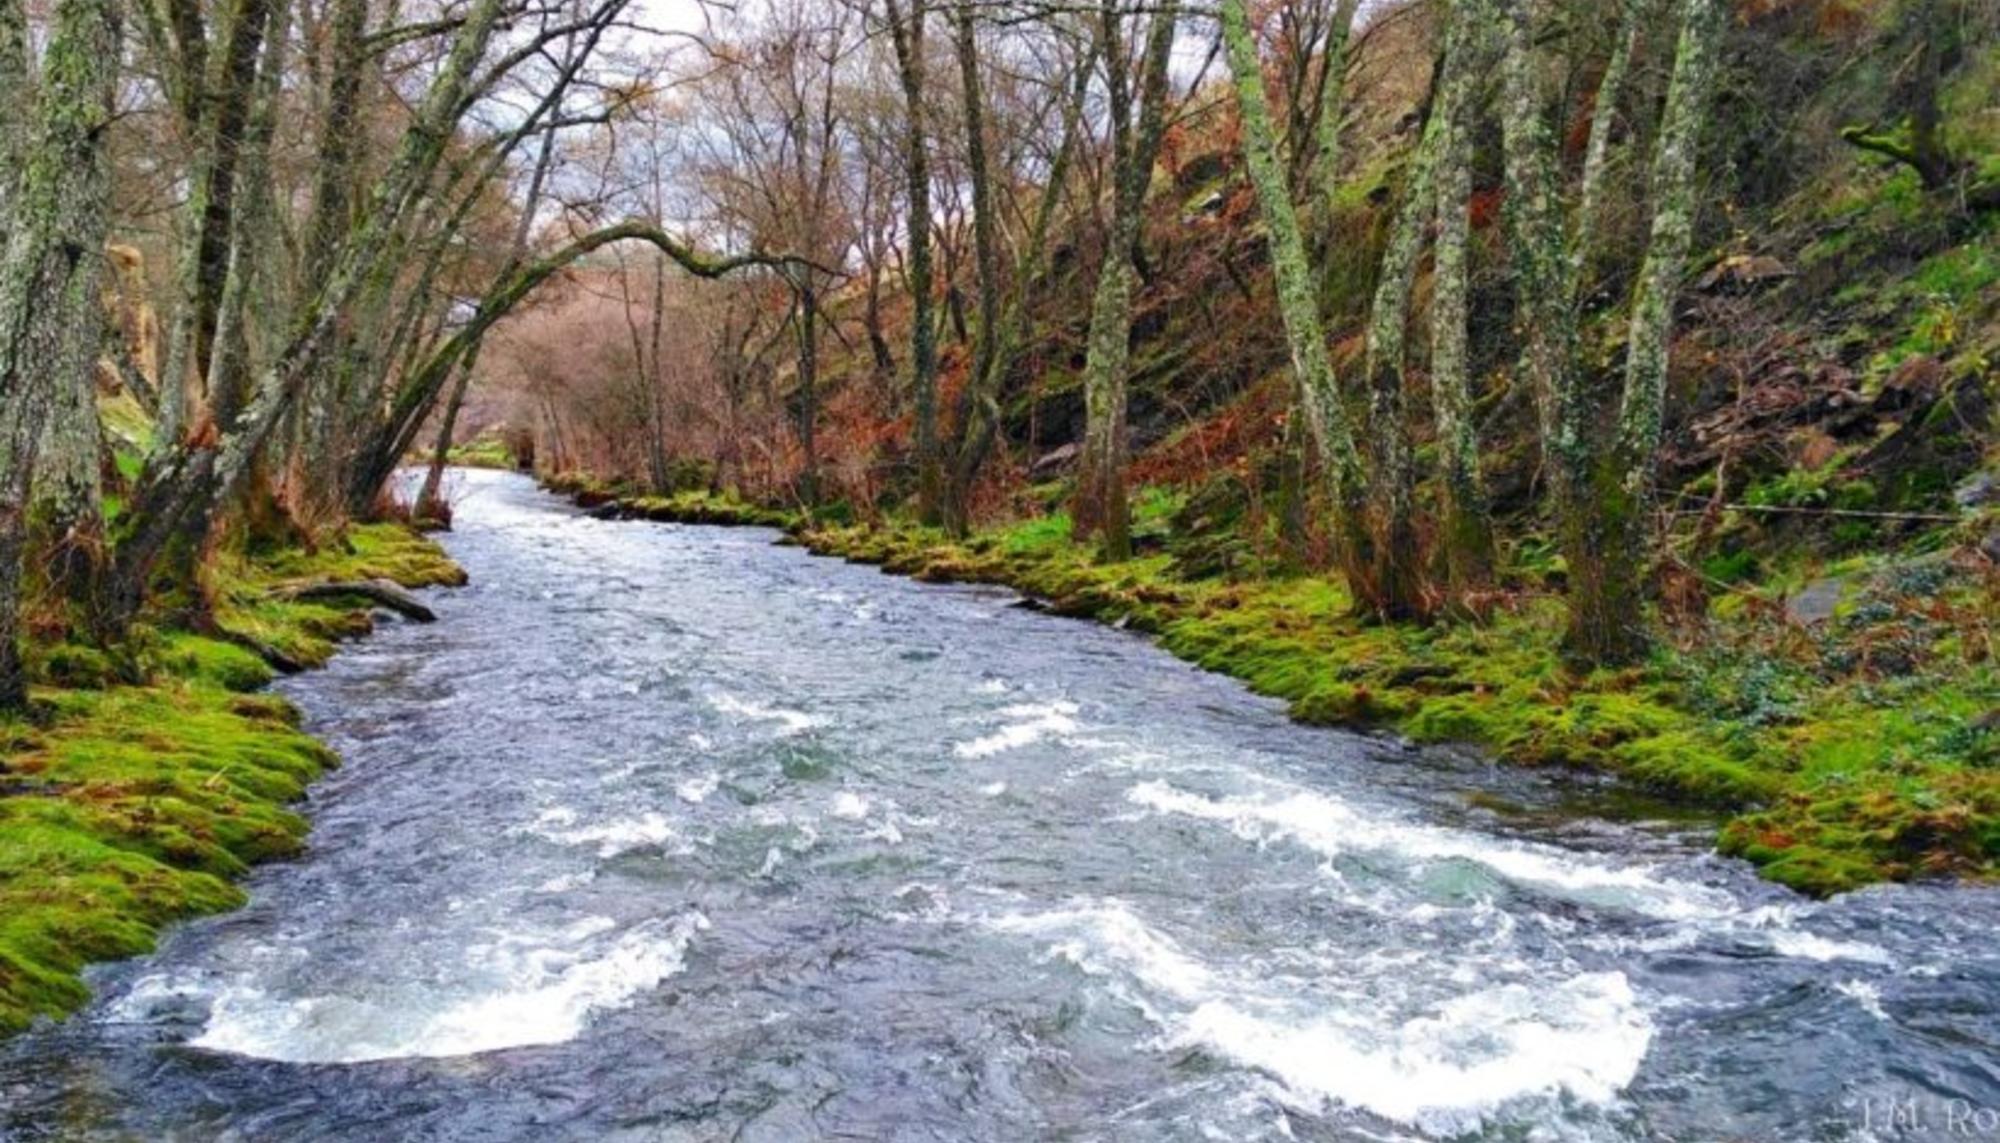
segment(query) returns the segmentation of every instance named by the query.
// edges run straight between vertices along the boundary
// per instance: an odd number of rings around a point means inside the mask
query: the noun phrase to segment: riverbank
[[[1738,588],[1711,601],[1706,618],[1642,668],[1576,675],[1560,659],[1561,603],[1551,596],[1517,598],[1484,623],[1413,628],[1359,623],[1339,585],[1314,576],[1236,580],[1190,577],[1164,552],[1108,566],[1070,542],[1060,513],[978,532],[962,541],[906,522],[817,526],[786,512],[697,496],[645,497],[572,476],[549,487],[611,516],[700,523],[779,525],[809,550],[936,582],[978,582],[1010,586],[1052,611],[1140,630],[1183,659],[1242,680],[1256,692],[1285,700],[1301,722],[1387,730],[1420,742],[1472,744],[1514,765],[1568,765],[1609,774],[1716,820],[1720,851],[1747,859],[1772,880],[1821,897],[1879,881],[1937,877],[1992,878],[2000,846],[2000,677],[1993,668],[1994,609],[1985,576],[1957,567],[1952,556],[1819,569],[1813,588],[1831,598],[1823,616],[1788,606],[1784,588]]]
[[[299,727],[299,712],[283,698],[257,692],[274,677],[267,660],[310,667],[325,663],[340,641],[366,634],[374,620],[360,597],[288,598],[297,586],[385,579],[407,588],[464,583],[464,574],[436,545],[399,524],[355,525],[339,545],[219,559],[213,571],[217,621],[227,640],[169,630],[143,635],[144,685],[121,685],[97,651],[67,644],[36,648],[36,716],[28,722],[0,722],[0,1036],[21,1030],[39,1016],[60,1017],[85,1003],[84,965],[149,951],[159,930],[169,922],[237,907],[245,898],[231,881],[257,862],[292,855],[302,846],[309,823],[289,807],[337,758]]]

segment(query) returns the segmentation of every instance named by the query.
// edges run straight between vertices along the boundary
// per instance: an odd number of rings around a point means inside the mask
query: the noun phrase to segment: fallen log
[[[360,598],[419,622],[434,622],[437,616],[429,607],[407,590],[390,580],[377,578],[359,581],[292,585],[275,588],[271,593],[274,597],[298,601]]]

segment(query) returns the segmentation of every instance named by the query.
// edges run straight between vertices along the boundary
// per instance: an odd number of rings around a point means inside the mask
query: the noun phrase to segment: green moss
[[[485,432],[469,441],[453,446],[447,451],[446,462],[454,466],[511,470],[520,467],[518,459],[501,434],[494,432]]]
[[[637,496],[621,497],[612,502],[621,514],[654,521],[735,526],[789,527],[798,519],[795,513],[748,503],[729,495],[712,495],[699,491],[688,491],[669,496]]]
[[[166,637],[163,666],[173,674],[209,682],[228,690],[240,692],[254,691],[271,681],[273,673],[270,667],[255,654],[239,646],[185,633],[174,633]]]
[[[151,677],[145,685],[112,685],[107,656],[68,644],[43,652],[36,723],[0,722],[0,967],[0,1034],[21,1030],[38,1017],[60,1017],[88,999],[78,972],[89,962],[146,952],[160,927],[179,919],[235,907],[243,896],[229,881],[253,863],[297,853],[308,829],[305,820],[288,808],[335,759],[330,750],[298,729],[298,712],[281,697],[250,693],[272,676],[259,656],[232,643],[176,631],[150,638],[142,633],[134,642]],[[272,603],[261,598],[270,586],[293,579],[394,578],[413,583],[456,581],[462,576],[434,545],[397,526],[356,527],[346,544],[252,560],[232,556],[215,568],[223,624],[248,628],[267,646],[331,648],[333,634],[366,629],[367,615],[318,605]]]
[[[465,574],[442,550],[421,535],[398,523],[351,524],[342,535],[314,549],[291,549],[265,557],[254,564],[225,567],[223,572],[244,578],[260,589],[281,581],[338,582],[384,577],[408,588],[463,585]]]

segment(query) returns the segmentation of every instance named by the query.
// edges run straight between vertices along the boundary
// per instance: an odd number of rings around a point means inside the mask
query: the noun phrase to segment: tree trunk
[[[1381,259],[1366,341],[1366,370],[1369,399],[1368,437],[1372,444],[1371,521],[1375,559],[1373,609],[1382,620],[1418,619],[1428,612],[1421,568],[1414,497],[1415,467],[1406,407],[1405,357],[1408,311],[1427,224],[1435,217],[1435,172],[1449,114],[1435,108],[1410,163],[1405,196]],[[1448,81],[1452,70],[1465,70],[1464,50],[1456,41],[1447,50],[1438,86]],[[1469,14],[1461,4],[1452,10],[1452,39],[1463,40],[1461,30]]]
[[[467,349],[458,370],[457,379],[448,399],[432,458],[415,504],[414,512],[419,517],[446,518],[439,510],[443,473],[454,436],[457,418],[473,376],[480,348],[478,342]],[[554,156],[555,131],[544,132],[523,205],[513,233],[508,260],[502,272],[502,277],[516,268],[525,254],[534,219]]]
[[[1132,123],[1130,93],[1123,71],[1124,49],[1118,33],[1119,15],[1109,1],[1100,9],[1103,27],[1099,53],[1110,70],[1114,164],[1112,218],[1094,297],[1084,376],[1086,430],[1072,515],[1072,535],[1080,540],[1096,535],[1103,559],[1116,562],[1131,556],[1129,503],[1125,472],[1128,456],[1126,387],[1130,348],[1134,267],[1131,256],[1141,237],[1147,192],[1164,129],[1173,41],[1178,18],[1178,0],[1167,0],[1153,15],[1142,59],[1137,124]]]
[[[1459,0],[1453,23],[1454,41],[1447,51],[1448,70],[1443,95],[1444,136],[1437,167],[1437,227],[1432,308],[1431,385],[1442,471],[1443,499],[1442,542],[1453,595],[1461,607],[1491,585],[1493,569],[1492,532],[1481,473],[1468,370],[1467,254],[1472,173],[1472,134],[1478,78],[1486,63],[1485,30],[1492,16],[1487,0]]]
[[[1543,93],[1536,74],[1529,0],[1499,0],[1504,38],[1502,60],[1507,240],[1515,285],[1517,327],[1524,331],[1522,370],[1535,398],[1543,454],[1558,521],[1568,518],[1581,489],[1589,483],[1592,450],[1575,391],[1577,338],[1572,276],[1558,194],[1554,136],[1543,116]]]
[[[27,22],[24,0],[0,0],[0,107],[12,108],[14,112],[0,117],[0,251],[17,223],[14,215],[19,187],[22,158],[30,141],[28,129],[32,118],[25,112],[32,106],[33,92],[29,62]]]
[[[923,52],[926,0],[913,0],[906,15],[897,0],[887,0],[891,35],[905,107],[904,148],[907,204],[908,284],[912,299],[911,340],[911,389],[914,406],[919,521],[937,525],[942,519],[942,473],[936,399],[936,322],[933,297],[934,286],[929,145],[926,129]]]
[[[1315,122],[1317,154],[1314,165],[1314,179],[1322,240],[1327,237],[1338,199],[1341,160],[1340,133],[1345,112],[1344,88],[1348,45],[1361,0],[1338,0],[1322,56],[1322,95]]]
[[[993,389],[1000,345],[999,269],[995,212],[986,144],[985,101],[979,69],[974,10],[968,0],[959,0],[953,11],[955,53],[959,67],[967,150],[967,175],[971,188],[977,297],[978,331],[970,368],[956,407],[957,441],[940,519],[956,534],[963,535],[969,526],[969,503],[973,484],[998,415]]]
[[[359,228],[343,242],[328,274],[318,280],[313,300],[299,310],[283,347],[261,371],[255,394],[235,424],[218,425],[212,440],[191,441],[151,457],[121,524],[106,616],[119,631],[137,614],[156,563],[189,514],[237,487],[334,340],[339,315],[379,264],[395,232],[441,160],[463,108],[463,96],[500,20],[503,0],[475,0],[466,12],[448,53],[383,175],[377,180]]]
[[[1683,0],[1681,30],[1652,172],[1654,208],[1649,245],[1632,304],[1625,377],[1614,443],[1598,469],[1589,509],[1596,519],[1580,528],[1568,557],[1573,577],[1569,650],[1581,659],[1600,666],[1627,663],[1642,657],[1651,645],[1643,616],[1644,584],[1649,561],[1646,524],[1653,497],[1654,464],[1660,441],[1675,297],[1679,291],[1693,234],[1695,165],[1711,99],[1724,19],[1722,0]]]
[[[1284,177],[1260,65],[1245,0],[1222,0],[1219,11],[1227,59],[1239,108],[1243,152],[1266,226],[1279,304],[1305,421],[1322,461],[1321,469],[1337,515],[1341,560],[1357,603],[1365,606],[1372,597],[1373,556],[1366,521],[1365,469],[1332,372],[1303,238]]]
[[[19,644],[27,520],[44,417],[56,387],[64,383],[54,372],[76,358],[74,319],[101,305],[99,289],[110,192],[106,136],[113,114],[118,73],[120,14],[116,0],[59,0],[41,70],[41,90],[29,120],[32,132],[21,147],[22,164],[0,262],[0,711],[20,711],[26,704],[26,679]],[[17,21],[16,0],[0,0],[0,29]]]
[[[1132,273],[1128,243],[1117,241],[1128,227],[1116,224],[1105,249],[1094,293],[1084,376],[1086,427],[1072,512],[1072,535],[1080,541],[1096,536],[1104,559],[1117,562],[1130,556],[1129,513],[1123,476],[1126,424],[1125,375],[1129,359]]]
[[[186,385],[208,382],[222,296],[229,274],[231,239],[235,231],[237,171],[256,94],[258,67],[271,18],[272,0],[234,0],[228,10],[222,54],[214,60],[213,72],[190,69],[188,82],[196,87],[189,104],[198,114],[180,124],[192,155],[175,270],[174,307],[162,380],[167,395],[156,447],[166,447],[201,418],[188,416]],[[183,55],[194,47],[184,42],[178,46]]]
[[[1597,88],[1571,239],[1572,278],[1579,293],[1587,289],[1598,233],[1612,131],[1647,6],[1647,0],[1624,0],[1624,13],[1613,50]]]

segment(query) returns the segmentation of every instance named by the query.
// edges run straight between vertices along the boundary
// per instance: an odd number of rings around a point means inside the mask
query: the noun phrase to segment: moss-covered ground
[[[243,896],[230,880],[252,863],[295,853],[302,844],[307,823],[288,807],[335,758],[323,745],[299,730],[297,712],[282,697],[256,693],[273,672],[244,642],[281,650],[292,661],[318,664],[333,652],[334,641],[369,630],[365,609],[273,600],[271,590],[292,583],[387,578],[411,587],[462,582],[463,574],[436,546],[398,525],[360,525],[316,551],[224,557],[213,567],[217,622],[226,639],[167,630],[140,635],[144,685],[118,684],[98,652],[69,645],[37,649],[33,718],[0,723],[0,1035],[73,1010],[88,997],[79,973],[86,963],[146,952],[163,924],[234,907]]]
[[[1286,701],[1301,722],[1380,728],[1423,742],[1473,743],[1514,764],[1575,766],[1608,773],[1668,799],[1713,814],[1722,851],[1747,858],[1774,880],[1817,895],[1877,882],[1937,876],[1992,877],[2000,850],[2000,672],[1995,671],[1996,596],[1984,573],[1940,555],[1911,559],[1859,558],[1813,569],[1815,580],[1840,596],[1827,618],[1808,623],[1787,616],[1784,601],[1801,580],[1736,587],[1712,600],[1706,617],[1682,621],[1649,663],[1635,669],[1579,674],[1561,656],[1562,604],[1554,595],[1522,593],[1485,620],[1412,627],[1362,623],[1339,584],[1315,575],[1190,579],[1165,551],[1106,565],[1070,540],[1067,518],[1056,512],[961,539],[898,521],[839,525],[790,520],[793,537],[811,550],[935,582],[984,582],[1011,585],[1054,612],[1115,623],[1150,634],[1172,653]],[[650,518],[729,523],[723,508],[687,494],[654,505]],[[1136,531],[1163,528],[1172,503],[1141,495]],[[606,504],[614,492],[573,479],[564,490]]]

